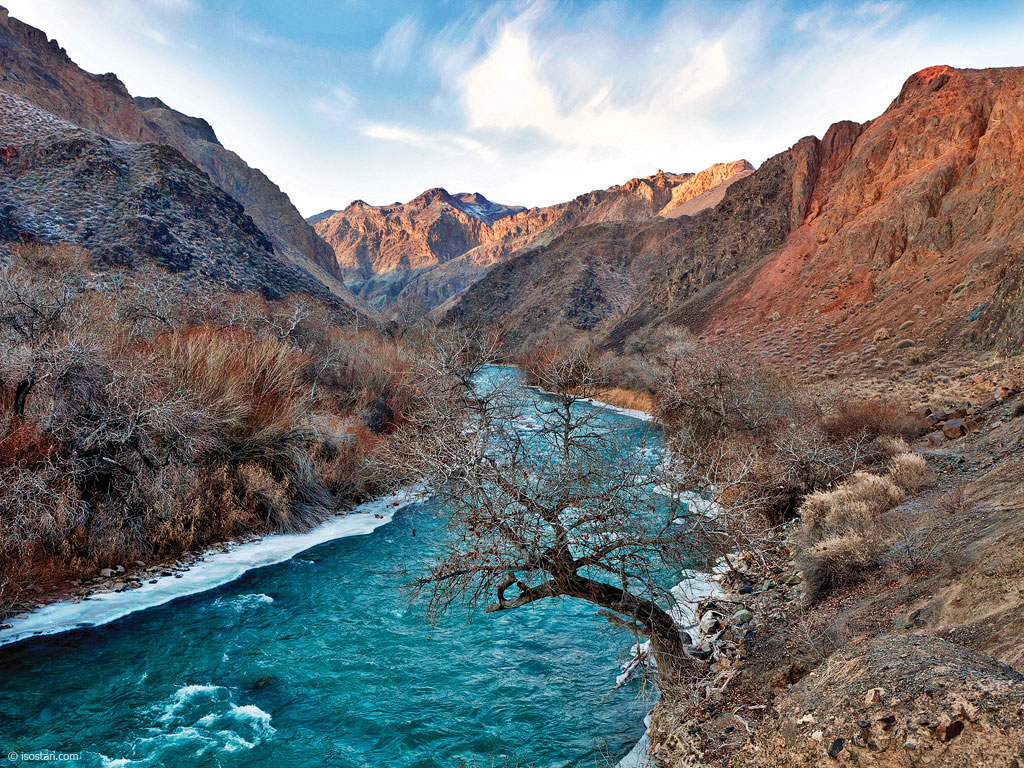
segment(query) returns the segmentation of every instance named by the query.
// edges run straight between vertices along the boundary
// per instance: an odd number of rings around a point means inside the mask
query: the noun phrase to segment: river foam
[[[420,500],[419,489],[405,489],[358,506],[350,512],[331,519],[303,534],[272,534],[257,540],[231,546],[227,551],[212,551],[185,571],[178,574],[159,578],[134,590],[98,592],[78,602],[64,601],[49,604],[20,619],[9,619],[10,628],[0,630],[0,646],[36,636],[59,633],[78,628],[100,626],[132,613],[161,605],[181,597],[203,592],[235,580],[248,571],[285,561],[310,548],[335,539],[368,534],[391,521],[399,510]],[[270,598],[260,595],[253,598],[256,603]]]

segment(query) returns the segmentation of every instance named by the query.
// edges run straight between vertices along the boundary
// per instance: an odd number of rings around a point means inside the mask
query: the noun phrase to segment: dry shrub
[[[910,446],[904,438],[890,435],[882,435],[874,441],[874,445],[878,452],[884,456],[890,457],[910,451]]]
[[[594,362],[599,355],[590,336],[580,335],[569,339],[557,340],[549,339],[523,352],[516,361],[526,384],[537,386],[549,391],[565,390],[576,390],[583,396],[591,396],[594,389],[602,384],[599,368]]]
[[[905,403],[894,401],[853,399],[840,402],[824,421],[823,427],[829,435],[836,439],[846,439],[862,435],[868,438],[897,437],[906,440],[916,438],[928,430],[928,423],[926,419],[908,410]]]
[[[272,530],[301,531],[319,522],[335,506],[310,455],[310,446],[318,439],[311,416],[312,399],[307,381],[311,362],[305,354],[274,338],[259,338],[244,330],[201,327],[162,334],[152,343],[152,353],[172,397],[197,418],[195,448],[198,463],[224,462],[234,466],[238,496],[264,509]]]
[[[34,420],[15,418],[10,417],[10,404],[13,399],[4,397],[10,390],[0,386],[0,452],[0,470],[12,467],[18,467],[28,470],[33,470],[48,460],[56,450],[57,446],[51,435],[44,432]]]
[[[399,342],[384,339],[372,332],[355,332],[338,330],[328,334],[323,346],[315,350],[317,380],[331,396],[335,408],[341,412],[359,412],[367,428],[378,434],[387,433],[407,423],[409,414],[418,408],[419,395],[413,384],[411,373],[413,358],[409,350]]]
[[[810,545],[819,540],[851,530],[868,530],[877,523],[879,515],[900,503],[904,497],[903,490],[887,477],[864,472],[858,472],[833,490],[813,492],[806,497],[799,511],[798,539],[806,545]]]
[[[887,545],[882,535],[881,515],[901,502],[906,494],[890,477],[858,472],[833,490],[816,492],[807,496],[800,508],[800,522],[793,535],[798,561],[805,575],[807,599],[812,602],[822,599],[834,589],[862,580],[870,570],[878,565]]]
[[[78,496],[72,480],[59,466],[48,461],[30,470],[20,467],[0,468],[0,590],[0,619],[17,600],[38,598],[38,594],[25,591],[30,584],[40,589],[68,577],[80,564],[80,533],[88,515],[88,508]]]
[[[908,452],[904,452],[893,457],[889,464],[889,475],[893,482],[909,494],[916,494],[933,484],[934,479],[928,469],[926,460],[921,456]]]
[[[746,354],[732,344],[722,343],[695,346],[686,360],[672,372],[659,393],[658,404],[658,418],[670,431],[684,424],[697,437],[711,439],[730,433],[758,436],[775,430],[784,425],[805,423],[815,416],[815,405],[793,379],[782,374],[767,360]]]
[[[805,578],[806,598],[812,602],[816,602],[836,590],[862,581],[871,570],[878,567],[885,549],[884,543],[879,537],[863,531],[850,531],[822,540],[801,554],[800,562]]]

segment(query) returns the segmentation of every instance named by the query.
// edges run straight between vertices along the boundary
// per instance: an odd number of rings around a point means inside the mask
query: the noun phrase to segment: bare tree
[[[40,382],[57,374],[45,365],[49,361],[60,367],[60,355],[54,352],[64,346],[62,338],[67,333],[71,309],[83,294],[88,268],[88,255],[72,246],[49,248],[26,244],[17,247],[0,264],[0,345],[4,352],[3,368],[15,377],[13,413],[16,418],[24,418],[28,397]]]
[[[509,375],[485,376],[496,347],[455,330],[439,331],[420,383],[426,399],[414,440],[396,446],[396,459],[410,472],[427,478],[433,498],[446,516],[448,532],[442,553],[428,573],[417,580],[434,615],[468,604],[496,612],[520,608],[543,599],[567,597],[595,603],[610,622],[650,639],[661,680],[681,678],[694,662],[687,655],[688,640],[673,619],[666,567],[680,563],[692,550],[691,521],[694,514],[676,498],[655,493],[656,452],[596,410],[579,404],[593,392],[591,361],[579,349],[545,362],[532,376],[548,393],[542,397],[527,397]]]

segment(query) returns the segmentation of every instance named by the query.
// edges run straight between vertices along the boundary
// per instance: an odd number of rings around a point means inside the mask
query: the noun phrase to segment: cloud
[[[455,134],[429,133],[401,126],[382,124],[369,124],[362,129],[363,135],[375,139],[394,142],[448,156],[460,156],[471,154],[492,163],[496,158],[495,152],[479,141],[466,136]]]
[[[348,87],[339,84],[331,88],[327,96],[319,97],[313,100],[313,107],[315,111],[337,122],[345,122],[350,118],[356,103],[356,97]]]
[[[374,50],[373,57],[373,66],[375,71],[385,71],[396,73],[403,71],[408,67],[420,37],[420,25],[417,19],[411,15],[404,17],[396,22],[390,27]]]
[[[681,128],[695,127],[720,95],[734,88],[741,70],[735,64],[750,43],[752,28],[761,21],[757,9],[740,15],[733,23],[709,30],[699,29],[684,15],[669,18],[660,33],[638,39],[620,38],[612,27],[553,32],[551,7],[534,3],[520,15],[499,23],[496,35],[480,57],[457,78],[455,98],[462,107],[468,130],[500,133],[531,132],[561,146],[604,150],[652,142],[658,145],[679,140]]]

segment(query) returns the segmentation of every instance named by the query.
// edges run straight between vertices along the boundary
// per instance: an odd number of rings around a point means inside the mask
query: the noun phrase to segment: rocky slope
[[[508,330],[514,347],[553,329],[594,331],[613,345],[637,330],[661,323],[685,325],[700,333],[734,334],[745,344],[792,355],[811,365],[866,359],[915,358],[967,342],[1010,351],[1024,341],[1022,303],[1024,263],[1019,257],[1024,239],[1021,137],[1024,133],[1024,69],[959,70],[936,66],[913,75],[883,115],[864,124],[836,122],[821,140],[808,136],[730,187],[717,205],[670,228],[657,221],[577,229],[504,265],[469,290],[449,315]],[[546,313],[543,322],[532,320],[538,307]],[[615,301],[597,301],[598,295],[615,295]]]
[[[745,161],[717,165],[696,174],[673,174],[662,172],[603,190],[593,191],[561,205],[530,209],[494,204],[478,193],[451,195],[443,189],[429,190],[408,203],[374,207],[358,200],[342,211],[327,211],[308,220],[331,246],[347,282],[360,294],[381,308],[397,313],[414,302],[427,310],[452,299],[481,277],[490,268],[525,247],[546,244],[565,231],[586,224],[623,220],[647,220],[660,215],[674,217],[692,214],[717,203],[730,184],[753,171]]]
[[[280,260],[271,242],[237,202],[177,150],[165,144],[117,141],[86,130],[40,109],[24,100],[0,90],[0,201],[0,241],[11,239],[73,242],[88,248],[95,258],[113,264],[130,265],[141,259],[153,260],[171,271],[189,273],[200,279],[278,299],[297,291],[331,298],[326,286],[307,272]]]
[[[48,40],[45,33],[10,17],[6,9],[0,8],[0,89],[23,98],[47,112],[101,136],[120,141],[155,142],[171,145],[208,174],[215,184],[241,204],[261,232],[268,237],[278,258],[308,272],[326,285],[333,294],[365,312],[369,308],[354,299],[341,280],[341,274],[331,251],[299,214],[285,194],[259,170],[251,168],[239,156],[222,146],[207,121],[180,114],[155,98],[133,98],[115,74],[94,75],[86,72],[73,63],[56,41]]]

